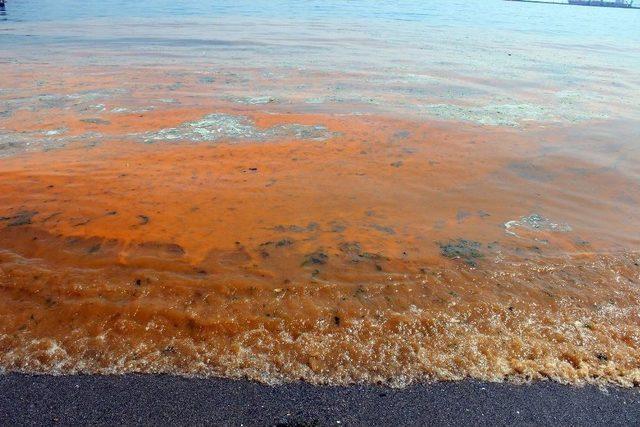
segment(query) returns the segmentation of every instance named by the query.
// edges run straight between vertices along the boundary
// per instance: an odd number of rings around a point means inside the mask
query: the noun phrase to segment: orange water
[[[245,376],[269,382],[302,379],[317,383],[377,381],[400,385],[419,379],[481,378],[489,380],[547,378],[570,382],[611,382],[629,386],[640,383],[640,211],[640,151],[637,146],[637,123],[630,120],[592,120],[575,123],[531,123],[521,126],[479,126],[465,121],[435,121],[397,112],[349,114],[350,105],[296,108],[266,99],[255,105],[196,97],[219,86],[182,75],[188,89],[172,90],[167,74],[135,69],[101,74],[97,69],[35,66],[30,70],[5,65],[5,73],[22,97],[3,95],[10,115],[3,116],[0,144],[0,367],[10,370],[64,373],[168,372],[189,375]],[[145,91],[123,94],[116,89],[138,81],[147,84]],[[199,140],[203,132],[215,132],[215,140]],[[31,89],[31,81],[44,81],[44,89]],[[181,137],[165,140],[166,132],[177,132]],[[40,98],[44,92],[57,94],[52,98]]]

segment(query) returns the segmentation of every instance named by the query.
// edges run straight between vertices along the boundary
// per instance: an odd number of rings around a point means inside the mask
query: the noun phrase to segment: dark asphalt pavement
[[[83,375],[65,376],[6,374],[0,376],[0,425],[7,425],[136,425],[299,425],[483,425],[627,425],[640,424],[640,389],[611,388],[604,392],[595,387],[572,387],[550,382],[540,382],[529,385],[500,384],[471,381],[418,384],[402,389],[393,389],[377,386],[320,387],[302,383],[287,384],[273,387],[253,382],[222,379],[191,379],[167,375],[149,375],[97,376]]]

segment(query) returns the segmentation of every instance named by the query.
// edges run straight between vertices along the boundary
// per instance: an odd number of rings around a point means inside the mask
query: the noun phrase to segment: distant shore
[[[10,425],[80,425],[161,424],[265,425],[412,425],[428,423],[434,425],[504,425],[508,424],[583,425],[627,425],[637,423],[640,418],[640,390],[613,388],[602,390],[592,386],[576,387],[549,382],[538,382],[528,385],[468,381],[419,384],[402,389],[392,389],[380,386],[319,387],[303,383],[269,386],[253,382],[223,379],[191,379],[167,375],[146,375],[100,376],[83,375],[63,376],[12,374],[0,375],[0,423]]]

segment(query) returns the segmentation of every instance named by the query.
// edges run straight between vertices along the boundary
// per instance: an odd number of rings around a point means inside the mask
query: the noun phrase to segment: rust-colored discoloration
[[[192,106],[185,95],[173,94],[179,100],[144,112],[103,111],[84,113],[63,109],[13,112],[4,129],[31,134],[60,127],[69,142],[52,150],[10,151],[0,161],[0,365],[9,369],[101,372],[164,371],[191,374],[245,375],[266,381],[303,378],[314,382],[403,381],[419,378],[554,378],[571,381],[611,381],[629,385],[639,380],[639,278],[638,152],[623,140],[618,145],[585,138],[598,124],[520,131],[393,118],[377,115],[347,116],[323,112],[294,114],[276,106],[267,113],[261,107],[218,104]],[[214,141],[173,139],[145,141],[144,134],[187,125],[215,113],[249,122],[240,139],[232,128]],[[316,125],[327,131],[321,138],[304,133]],[[131,96],[129,108],[145,106],[141,99]],[[97,144],[85,144],[92,132],[100,133]],[[268,129],[290,129],[269,137]]]

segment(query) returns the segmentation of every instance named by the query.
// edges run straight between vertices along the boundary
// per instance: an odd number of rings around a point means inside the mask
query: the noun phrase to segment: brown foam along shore
[[[316,386],[301,382],[272,386],[250,381],[215,378],[200,379],[166,375],[135,374],[102,376],[89,375],[52,376],[9,373],[0,376],[0,423],[4,425],[233,425],[416,425],[420,424],[439,425],[631,425],[640,421],[640,391],[636,389],[611,388],[601,389],[593,386],[575,387],[547,381],[521,385],[473,381],[443,382],[416,384],[400,389],[371,385],[333,386]]]

